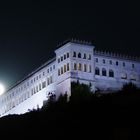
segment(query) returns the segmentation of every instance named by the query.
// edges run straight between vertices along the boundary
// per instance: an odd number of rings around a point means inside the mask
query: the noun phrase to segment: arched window
[[[114,71],[113,70],[109,70],[109,77],[114,77]]]
[[[96,67],[95,70],[95,75],[100,75],[100,71],[98,67]]]
[[[76,57],[76,52],[73,52],[73,57]]]
[[[104,67],[102,70],[102,76],[106,76],[107,74],[106,73],[106,69]]]
[[[81,53],[78,53],[78,58],[81,58]]]

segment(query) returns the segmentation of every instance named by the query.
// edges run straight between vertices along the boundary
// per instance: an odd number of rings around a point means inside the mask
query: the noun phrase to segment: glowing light
[[[0,83],[0,95],[2,95],[5,91],[5,90],[4,86]]]

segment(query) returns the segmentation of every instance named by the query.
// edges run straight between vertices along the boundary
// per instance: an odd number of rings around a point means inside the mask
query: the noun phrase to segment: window
[[[78,53],[78,58],[81,58],[81,53]]]
[[[58,69],[58,77],[60,74],[60,69]]]
[[[87,70],[87,66],[88,65],[84,64],[84,72],[88,71]]]
[[[116,66],[118,66],[118,61],[116,61]]]
[[[82,65],[83,64],[79,63],[78,70],[81,71],[82,69]]]
[[[55,69],[55,65],[53,65],[53,69]]]
[[[64,61],[66,58],[66,54],[64,54]]]
[[[125,67],[125,62],[123,62],[123,67]]]
[[[89,71],[91,74],[91,65],[89,65]]]
[[[91,60],[91,55],[89,53],[89,58],[87,59]]]
[[[48,77],[47,79],[47,85],[49,85],[50,84],[49,79]]]
[[[127,79],[127,74],[123,72],[122,74],[121,72],[121,79]]]
[[[52,71],[52,67],[50,67],[50,71]]]
[[[39,90],[41,90],[41,84],[39,84]]]
[[[50,84],[53,83],[52,76],[50,76]]]
[[[66,71],[66,65],[64,65],[64,74]]]
[[[41,74],[40,73],[39,78],[41,78]]]
[[[106,76],[106,69],[104,67],[102,70],[102,76]]]
[[[73,57],[76,57],[76,52],[73,52]]]
[[[63,74],[63,67],[61,67],[61,74]]]
[[[112,60],[109,61],[110,65],[112,65]]]
[[[63,61],[63,56],[61,56],[61,61]]]
[[[100,71],[98,67],[96,67],[95,70],[95,75],[100,75]]]
[[[84,52],[84,56],[83,59],[86,59],[86,54]]]
[[[98,63],[98,58],[96,58],[96,62]]]
[[[113,70],[109,70],[109,77],[114,77],[114,71]]]
[[[105,59],[103,59],[103,64],[105,64]]]
[[[69,63],[67,63],[67,70],[68,72],[70,68],[69,67]]]
[[[77,65],[78,64],[74,63],[74,70],[77,70]]]
[[[69,53],[67,53],[67,58],[69,58]]]
[[[60,63],[60,58],[58,58],[58,63]]]
[[[46,86],[46,81],[42,82],[42,88],[45,88]]]
[[[47,69],[47,73],[49,73],[49,69]]]
[[[136,67],[134,66],[136,65],[132,64],[132,68]]]

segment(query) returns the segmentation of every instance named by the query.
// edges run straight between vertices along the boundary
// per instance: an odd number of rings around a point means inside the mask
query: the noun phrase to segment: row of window
[[[107,76],[107,72],[105,68],[102,68],[101,74],[100,75],[100,70],[97,66],[95,69],[95,75],[98,75]],[[109,75],[108,73],[109,77],[114,77],[114,72],[111,68],[109,71]]]
[[[79,64],[75,63],[73,65],[73,69],[76,70],[87,72],[91,72],[92,70],[91,69],[91,65],[84,64],[78,63]]]
[[[10,98],[6,98],[2,100],[2,103],[5,103],[6,101],[8,102],[6,106],[4,107],[7,107],[3,110],[5,110],[4,113],[5,113],[10,110],[14,107],[21,103],[32,96],[33,95],[46,87],[46,85],[49,85],[53,83],[53,79],[51,75],[50,77],[47,78],[47,84],[46,81],[42,82],[43,83],[40,83],[33,88],[31,90],[31,95],[30,92],[26,92],[25,94],[20,95],[17,97],[13,98],[13,101],[11,96],[8,97]],[[8,101],[9,99],[10,101],[9,103]]]
[[[66,64],[60,68],[58,70],[58,76],[59,76],[64,73],[70,70],[70,67],[68,62],[67,64]]]
[[[79,51],[79,53],[76,53],[75,50],[73,53],[73,57],[81,58],[91,60],[91,54],[88,54],[88,56],[85,52],[82,57],[82,55]]]
[[[69,53],[67,53],[65,54],[59,58],[58,59],[58,63],[59,63],[67,58],[69,58]]]
[[[113,61],[111,60],[109,60],[109,64],[112,65],[113,65]],[[106,60],[104,59],[102,59],[102,63],[105,64],[106,62]],[[125,67],[126,65],[126,63],[124,62],[122,62],[122,66]],[[118,66],[119,64],[118,60],[117,62],[116,60],[115,65]],[[98,58],[95,59],[96,63],[100,62],[99,61]],[[136,65],[132,64],[132,68],[135,68],[135,66]]]

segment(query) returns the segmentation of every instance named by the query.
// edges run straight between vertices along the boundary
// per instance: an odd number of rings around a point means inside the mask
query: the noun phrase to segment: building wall
[[[61,94],[67,93],[70,97],[71,91],[71,82],[77,80],[81,83],[90,84],[93,91],[99,90],[106,91],[119,90],[126,83],[132,82],[140,88],[140,65],[139,61],[136,61],[129,59],[122,58],[107,54],[99,53],[94,52],[94,46],[87,44],[68,42],[59,48],[55,50],[56,56],[54,59],[46,63],[30,74],[24,79],[18,83],[8,91],[4,94],[0,96],[0,115],[2,116],[10,114],[21,114],[29,111],[33,109],[41,108],[44,102],[48,100],[49,96],[53,94],[57,97]],[[106,70],[103,73],[102,70]]]

